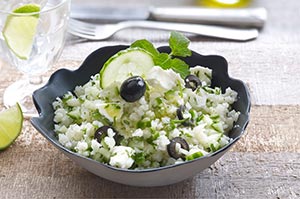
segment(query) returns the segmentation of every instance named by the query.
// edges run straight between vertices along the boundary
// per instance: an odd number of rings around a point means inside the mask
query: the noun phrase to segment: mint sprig
[[[190,42],[188,38],[187,38],[182,34],[178,32],[172,30],[169,41],[169,45],[171,49],[171,51],[169,54],[165,53],[160,53],[154,46],[151,42],[145,39],[135,41],[135,42],[131,44],[131,47],[137,47],[141,48],[145,50],[152,55],[154,62],[154,64],[163,68],[164,69],[171,69],[180,74],[182,78],[185,78],[189,73],[189,65],[187,64],[182,60],[177,57],[184,57],[191,56],[191,51],[188,47]]]
[[[191,51],[188,47],[190,43],[190,40],[180,33],[178,32],[173,31],[172,33],[171,31],[171,37],[170,35],[169,43],[170,47],[172,50],[171,54],[175,56],[185,57],[190,56],[192,55]]]

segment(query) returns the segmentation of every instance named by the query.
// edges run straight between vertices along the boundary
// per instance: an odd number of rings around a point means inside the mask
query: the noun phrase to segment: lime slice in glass
[[[23,116],[22,111],[18,103],[15,105],[1,112],[0,113],[0,150],[2,150],[10,146],[18,136],[20,133],[22,129],[23,121]]]
[[[16,13],[16,15],[11,14],[7,17],[5,25],[3,29],[3,35],[7,44],[14,54],[21,59],[27,60],[29,57],[32,49],[34,38],[38,24],[39,14],[33,14],[40,11],[40,6],[35,4],[26,4],[14,10],[13,13]],[[34,13],[31,15],[26,15],[29,13]]]

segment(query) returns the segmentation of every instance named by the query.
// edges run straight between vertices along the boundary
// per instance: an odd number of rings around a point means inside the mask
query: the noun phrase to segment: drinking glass
[[[3,96],[4,105],[7,107],[11,106],[18,102],[22,109],[24,116],[31,116],[36,114],[32,99],[32,95],[33,91],[42,86],[46,80],[43,75],[60,56],[65,40],[71,0],[22,0],[5,0],[1,2],[0,15],[0,43],[1,57],[2,61],[17,68],[17,69],[23,73],[23,77],[8,87],[6,89]],[[29,4],[39,5],[40,9],[38,12],[16,13],[16,9]],[[8,20],[15,20],[12,26],[10,23],[10,31],[7,31],[8,24]],[[26,56],[25,57],[17,53],[15,47],[17,45],[18,51],[25,52]],[[19,36],[15,37],[8,34],[16,34]],[[22,45],[28,49],[26,50],[22,49]],[[31,40],[28,39],[30,34],[32,35]],[[18,34],[23,31],[24,31],[24,34]],[[20,28],[16,25],[20,24]]]

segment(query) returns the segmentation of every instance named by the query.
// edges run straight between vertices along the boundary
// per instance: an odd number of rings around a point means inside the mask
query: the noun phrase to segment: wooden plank
[[[289,152],[300,152],[300,130],[298,126],[300,123],[300,105],[291,106],[281,105],[276,106],[252,106],[250,117],[250,122],[247,128],[246,133],[239,142],[234,148],[233,151],[254,152]]]
[[[211,167],[205,170],[194,177],[185,181],[172,185],[162,187],[148,188],[131,187],[111,182],[98,177],[84,170],[77,166],[63,155],[57,151],[39,152],[38,150],[29,152],[21,151],[13,147],[11,153],[4,153],[0,154],[0,170],[1,198],[21,198],[19,197],[41,198],[143,198],[147,197],[152,198],[254,198],[295,198],[300,197],[300,165],[299,161],[300,157],[300,153],[255,153],[231,152],[227,154]]]

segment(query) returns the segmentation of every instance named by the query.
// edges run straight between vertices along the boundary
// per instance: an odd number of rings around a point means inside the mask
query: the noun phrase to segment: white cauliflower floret
[[[60,133],[59,135],[58,133],[58,139],[61,144],[70,149],[72,147],[72,143],[68,137],[64,134]]]
[[[161,135],[153,142],[158,146],[156,147],[158,151],[159,150],[165,151],[167,147],[167,146],[170,142],[170,140],[165,136],[167,135]]]
[[[68,100],[66,101],[68,102],[66,102],[68,106],[75,107],[80,106],[80,103],[79,99],[72,97],[74,98],[72,98]]]
[[[109,164],[113,166],[121,168],[126,169],[130,168],[134,162],[134,161],[131,156],[134,154],[134,149],[130,148],[132,147],[118,146],[116,146],[111,150],[112,156],[110,159]]]
[[[67,135],[69,139],[74,141],[78,141],[82,139],[84,133],[81,129],[79,125],[75,124],[71,124],[66,133],[66,137]]]
[[[94,126],[90,123],[86,123],[85,126],[86,135],[89,137],[90,137],[94,136],[95,130]]]
[[[115,132],[113,132],[113,131],[110,127],[107,131],[108,137],[107,135],[104,139],[105,144],[106,143],[109,148],[109,149],[113,149],[114,145],[115,147],[116,142],[114,138]]]
[[[211,84],[212,70],[208,68],[199,66],[197,66],[190,68],[190,70],[191,74],[195,75],[200,79],[202,86],[208,86],[206,85],[210,86]]]
[[[96,155],[94,154],[100,153],[100,148],[103,146],[95,139],[94,138],[91,142],[91,149],[92,147],[91,155]]]
[[[133,137],[136,137],[134,136],[138,137],[142,137],[143,135],[143,130],[139,128],[135,130],[132,134]]]
[[[170,134],[172,138],[180,136],[181,132],[176,128],[170,133],[172,134]]]
[[[88,147],[88,144],[84,141],[79,141],[76,146],[75,149],[78,153],[82,155],[87,157],[88,155],[89,157],[89,151],[87,151]]]

